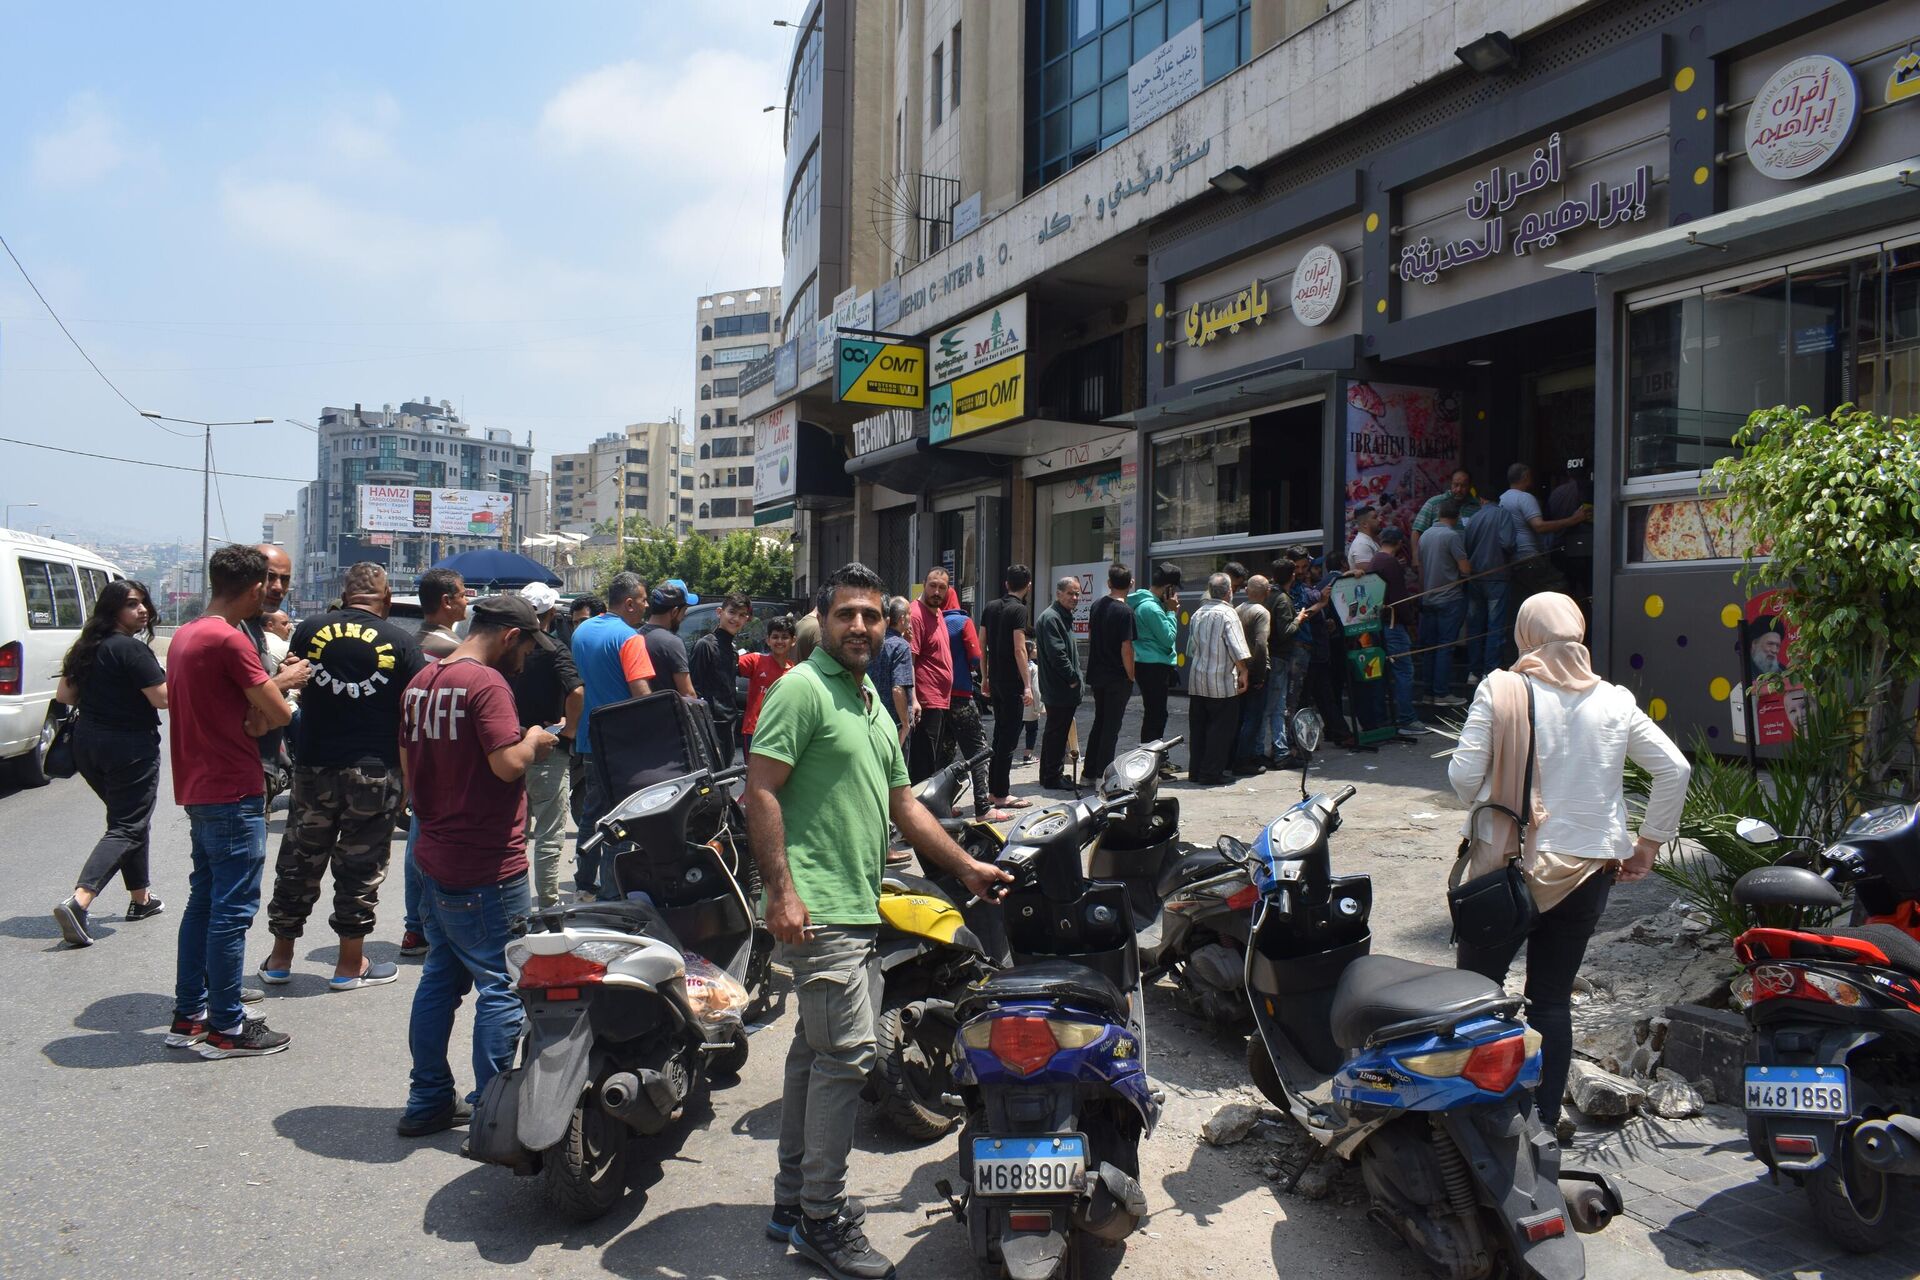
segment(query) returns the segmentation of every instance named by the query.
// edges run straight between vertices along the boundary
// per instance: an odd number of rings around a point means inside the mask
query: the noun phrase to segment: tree
[[[734,591],[765,598],[784,599],[792,595],[793,551],[790,537],[737,529],[718,539],[698,533],[683,537],[635,517],[627,521],[625,554],[611,557],[601,573],[602,585],[622,568],[639,574],[650,586],[674,577],[683,580],[698,594],[715,596]],[[601,531],[611,535],[615,529],[609,521]]]

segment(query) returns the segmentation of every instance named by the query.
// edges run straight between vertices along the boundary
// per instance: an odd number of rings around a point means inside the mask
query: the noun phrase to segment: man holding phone
[[[546,583],[531,583],[518,590],[540,621],[522,671],[509,678],[522,728],[544,727],[558,736],[560,748],[529,766],[525,776],[528,807],[528,839],[533,870],[533,897],[538,908],[558,905],[560,865],[569,808],[571,747],[584,705],[584,688],[568,647],[551,633],[559,593]]]
[[[820,645],[769,691],[753,735],[744,799],[751,845],[766,885],[768,924],[793,975],[800,1016],[787,1061],[770,1235],[784,1238],[834,1276],[877,1280],[894,1275],[892,1264],[869,1245],[863,1233],[864,1209],[845,1196],[847,1167],[864,1081],[874,1061],[878,1008],[883,986],[876,945],[880,885],[888,843],[889,817],[921,857],[956,874],[973,894],[990,895],[1012,876],[963,852],[911,793],[897,732],[865,672],[885,632],[882,582],[872,570],[854,562],[828,576],[819,598]]]

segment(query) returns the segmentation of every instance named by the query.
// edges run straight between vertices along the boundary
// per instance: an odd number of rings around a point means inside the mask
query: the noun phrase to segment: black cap
[[[680,587],[669,584],[663,584],[652,589],[649,596],[649,608],[652,613],[659,614],[668,612],[675,608],[686,607],[689,603],[686,592]]]
[[[1152,582],[1155,587],[1161,587],[1169,585],[1181,585],[1183,576],[1179,567],[1170,562],[1163,562],[1155,568],[1152,577]]]
[[[470,604],[470,613],[474,620],[495,627],[514,627],[526,631],[539,630],[539,620],[530,603],[518,594],[500,594],[481,598]]]

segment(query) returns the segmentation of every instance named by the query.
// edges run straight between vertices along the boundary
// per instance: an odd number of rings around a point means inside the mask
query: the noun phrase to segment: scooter
[[[726,785],[745,772],[740,766],[718,772],[706,770],[649,786],[629,796],[600,821],[587,847],[606,847],[620,899],[554,908],[534,914],[525,935],[507,944],[506,959],[525,1012],[516,1065],[494,1077],[478,1100],[463,1154],[477,1161],[502,1164],[523,1175],[543,1174],[548,1200],[564,1215],[584,1222],[608,1212],[624,1195],[630,1139],[663,1132],[711,1078],[737,1076],[749,1053],[744,1021],[766,988],[770,940],[749,896],[742,851],[726,818],[735,809]]]
[[[1175,982],[1177,1002],[1189,1013],[1217,1024],[1244,1024],[1247,1014],[1241,974],[1255,892],[1246,869],[1214,847],[1188,852],[1179,837],[1179,798],[1156,795],[1167,756],[1184,738],[1178,737],[1145,744],[1118,758],[1107,778],[1134,796],[1100,837],[1090,857],[1089,874],[1096,879],[1124,882],[1141,962],[1148,983],[1165,974]]]
[[[1011,828],[998,864],[1016,877],[1000,899],[1016,964],[974,988],[956,1007],[959,1029],[953,1077],[967,1117],[960,1137],[960,1195],[944,1180],[937,1184],[954,1215],[966,1224],[975,1261],[1016,1280],[1039,1280],[1076,1272],[1089,1238],[1118,1243],[1139,1226],[1148,1210],[1139,1179],[1138,1145],[1158,1122],[1163,1096],[1148,1079],[1142,969],[1124,884],[1083,875],[1082,854],[1136,796],[1121,782],[1110,766],[1100,796],[1028,814]]]
[[[1862,813],[1844,828],[1840,841],[1811,855],[1791,854],[1780,864],[1747,872],[1733,886],[1733,900],[1780,919],[1779,926],[1748,929],[1734,943],[1745,975],[1754,1060],[1743,1067],[1743,1099],[1752,1154],[1778,1175],[1784,1172],[1808,1191],[1815,1217],[1838,1245],[1857,1254],[1879,1250],[1911,1227],[1920,1170],[1920,920],[1920,809],[1896,804]],[[1850,888],[1854,903],[1850,926],[1816,927],[1803,924],[1806,911],[1837,912],[1845,904],[1838,887]],[[1742,818],[1735,830],[1750,843],[1767,846],[1783,839],[1767,822]]]
[[[1304,769],[1301,800],[1267,826],[1250,847],[1225,837],[1221,851],[1248,866],[1259,893],[1244,975],[1257,1028],[1247,1047],[1250,1073],[1261,1093],[1301,1124],[1323,1153],[1358,1162],[1371,1197],[1371,1216],[1395,1232],[1447,1280],[1513,1275],[1568,1280],[1585,1275],[1583,1250],[1574,1232],[1598,1231],[1622,1208],[1618,1191],[1602,1174],[1564,1169],[1554,1136],[1538,1124],[1529,1090],[1540,1083],[1540,1037],[1521,1019],[1522,1002],[1479,974],[1370,954],[1371,878],[1333,875],[1328,842],[1355,787],[1308,796]],[[1311,756],[1325,731],[1317,710],[1303,709],[1293,719],[1294,741]]]

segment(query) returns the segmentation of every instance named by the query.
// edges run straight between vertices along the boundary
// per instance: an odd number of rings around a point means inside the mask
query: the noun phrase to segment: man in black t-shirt
[[[1014,802],[1009,798],[1012,754],[1021,733],[1025,708],[1032,705],[1037,692],[1030,685],[1028,638],[1034,630],[1026,599],[1031,589],[1032,573],[1025,565],[1009,565],[1004,578],[1006,594],[988,605],[981,616],[985,631],[984,693],[991,699],[994,710],[994,726],[989,776],[990,803],[1002,807],[1030,807],[1031,801]]]
[[[684,697],[697,697],[691,677],[688,651],[684,642],[677,633],[689,606],[700,599],[670,580],[653,589],[649,595],[647,620],[638,629],[647,649],[654,671],[653,684],[656,689],[671,686]]]
[[[518,590],[541,623],[519,673],[507,675],[522,729],[538,727],[556,731],[561,748],[528,765],[524,778],[527,792],[526,844],[533,875],[533,896],[536,907],[552,907],[559,903],[559,877],[570,794],[570,751],[584,707],[584,688],[567,645],[552,634],[559,593],[545,583],[531,583]]]
[[[379,887],[386,875],[393,832],[405,799],[398,751],[402,692],[425,661],[413,635],[386,620],[392,592],[383,566],[361,561],[347,572],[341,609],[306,619],[293,634],[289,653],[310,663],[311,673],[303,697],[290,806],[268,914],[275,945],[259,971],[263,981],[276,986],[290,981],[294,946],[319,895],[323,874],[332,867],[335,903],[328,923],[341,940],[331,990],[346,991],[394,981],[395,965],[365,960],[363,942],[374,926]]]
[[[1129,567],[1115,562],[1108,567],[1108,594],[1093,604],[1089,616],[1089,651],[1085,677],[1094,697],[1095,715],[1084,759],[1083,780],[1096,785],[1116,753],[1118,737],[1135,676],[1134,647],[1135,617],[1127,599],[1133,584],[1133,575]]]

